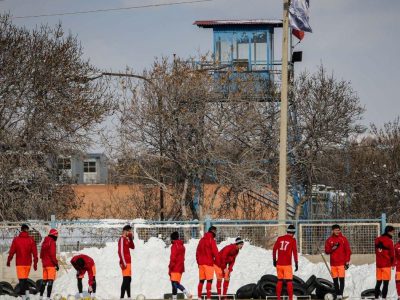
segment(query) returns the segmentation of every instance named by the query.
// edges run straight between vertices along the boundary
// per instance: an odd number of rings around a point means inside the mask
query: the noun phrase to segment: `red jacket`
[[[376,263],[376,267],[379,268],[385,268],[394,266],[395,264],[394,246],[393,244],[392,237],[388,235],[384,234],[375,239],[375,245]],[[379,245],[381,248],[383,249],[379,249]]]
[[[126,267],[127,264],[131,264],[131,258],[130,249],[134,249],[135,247],[133,240],[127,237],[122,236],[119,238],[118,245],[118,253],[120,261],[120,265]]]
[[[229,267],[229,272],[232,272],[235,261],[237,256],[239,252],[239,250],[236,244],[232,244],[225,246],[219,253],[219,262],[218,266],[223,270],[225,270],[228,265]]]
[[[87,271],[89,278],[89,286],[93,286],[94,280],[93,268],[95,264],[92,258],[86,255],[82,254],[74,256],[71,260],[71,263],[73,267],[77,270],[77,275],[80,276],[84,275]],[[78,266],[76,262],[79,258],[83,259],[85,263],[84,267],[82,269]]]
[[[211,232],[207,232],[200,240],[196,251],[196,260],[198,265],[205,265],[212,266],[215,264],[219,265],[218,264],[218,249],[213,235]]]
[[[185,258],[185,248],[184,244],[182,240],[174,240],[172,242],[170,258],[169,269],[169,274],[172,273],[183,273],[185,270],[184,264]]]
[[[15,253],[16,255],[16,266],[31,266],[32,262],[32,258],[33,256],[34,265],[37,265],[38,259],[38,254],[36,245],[34,239],[30,236],[28,232],[23,231],[18,236],[13,239],[9,253],[7,262],[10,263]]]
[[[48,236],[46,236],[41,246],[40,258],[41,258],[43,267],[54,267],[58,265],[58,262],[56,256],[56,242],[52,237]]]
[[[350,262],[351,251],[349,243],[346,237],[344,236],[341,233],[337,236],[333,235],[326,240],[325,245],[325,253],[330,255],[330,262],[331,266],[342,266]],[[338,247],[334,250],[332,249],[338,242]]]
[[[394,247],[395,253],[396,268],[396,272],[400,272],[400,241],[396,243]]]
[[[284,266],[288,265],[292,265],[292,254],[296,264],[298,263],[298,257],[296,240],[291,235],[287,234],[286,235],[278,237],[278,238],[274,245],[273,250],[273,261],[277,261],[277,265]]]

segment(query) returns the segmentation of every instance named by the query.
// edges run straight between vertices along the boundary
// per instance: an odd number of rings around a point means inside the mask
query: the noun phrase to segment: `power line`
[[[189,1],[177,2],[163,3],[146,5],[138,6],[122,7],[116,8],[100,9],[84,11],[67,12],[61,13],[48,14],[34,15],[20,16],[12,17],[16,19],[35,18],[44,17],[57,16],[72,15],[83,14],[96,13],[114,11],[128,10],[135,9],[139,9],[156,7],[167,6],[171,6],[183,4],[189,4],[205,2],[211,2],[215,0],[193,0]]]

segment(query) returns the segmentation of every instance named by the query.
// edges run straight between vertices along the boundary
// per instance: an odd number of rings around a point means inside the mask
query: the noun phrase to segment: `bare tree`
[[[335,170],[336,176],[331,178],[334,184],[341,190],[346,193],[348,201],[341,202],[340,212],[341,216],[345,217],[372,218],[379,218],[382,213],[386,213],[389,219],[394,223],[399,216],[400,202],[400,175],[399,171],[400,161],[400,120],[398,116],[393,122],[386,123],[382,128],[372,125],[368,136],[358,141],[354,141],[341,151],[337,151],[335,161],[328,162]]]
[[[79,204],[71,188],[58,182],[56,167],[58,155],[69,155],[77,151],[84,150],[90,141],[90,136],[96,128],[113,109],[113,98],[108,83],[101,79],[92,81],[88,77],[99,71],[82,57],[82,49],[76,37],[64,33],[61,24],[53,28],[43,25],[31,31],[13,25],[9,15],[0,15],[0,150],[0,213],[2,219],[13,220],[31,218],[46,218],[52,213],[62,215]]]
[[[192,60],[184,60],[175,57],[172,61],[165,58],[156,61],[150,69],[141,75],[144,80],[129,86],[130,94],[128,100],[122,108],[120,133],[122,146],[119,157],[129,158],[138,168],[134,168],[135,172],[130,174],[139,179],[157,184],[180,205],[180,212],[176,218],[201,218],[203,205],[204,192],[203,183],[218,183],[217,191],[222,186],[234,186],[237,191],[249,189],[251,185],[259,187],[271,182],[270,173],[264,170],[271,157],[270,149],[275,149],[276,133],[268,130],[276,124],[277,105],[266,101],[260,102],[258,97],[266,97],[265,88],[260,89],[260,84],[266,84],[256,77],[232,75],[238,70],[219,70],[215,67],[211,73],[212,67],[202,68]]]
[[[364,109],[361,105],[358,97],[348,81],[338,80],[332,74],[328,74],[322,65],[315,74],[303,73],[294,81],[290,106],[291,111],[289,139],[289,159],[290,165],[289,182],[293,193],[299,200],[296,210],[296,218],[300,217],[302,206],[311,198],[313,185],[321,183],[321,176],[329,177],[333,170],[329,169],[328,165],[320,165],[321,158],[331,153],[332,148],[337,149],[344,147],[351,138],[365,131],[365,128],[358,123],[361,119]]]

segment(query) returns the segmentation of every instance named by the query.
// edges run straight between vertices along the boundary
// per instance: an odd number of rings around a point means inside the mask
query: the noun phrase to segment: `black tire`
[[[313,275],[305,282],[304,287],[306,291],[307,295],[311,295],[314,290],[315,290],[316,286],[315,279],[316,281],[316,277],[317,276]]]
[[[44,282],[42,281],[44,280],[40,279],[36,281],[36,287],[38,291],[40,291],[42,283]]]
[[[335,290],[334,285],[331,281],[321,278],[317,278],[316,280],[315,278],[316,294],[316,295],[322,299],[324,299],[325,294],[330,293],[334,295],[335,295]]]
[[[295,296],[306,296],[307,294],[307,292],[305,288],[301,285],[293,285],[293,291]]]
[[[293,278],[293,283],[299,285],[299,286],[303,286],[303,288],[305,284],[304,280],[303,280],[299,277],[294,275]]]
[[[256,284],[252,283],[251,284],[247,284],[239,288],[236,293],[236,298],[239,299],[250,299],[254,297],[254,292],[257,286]]]
[[[37,295],[36,294],[40,291],[36,288],[36,286],[29,285],[29,294]],[[15,294],[20,295],[21,291],[20,289],[20,285],[19,283],[15,286],[14,290]]]
[[[307,292],[306,291],[303,286],[302,286],[297,283],[293,282],[293,292],[295,296],[305,296]],[[286,296],[288,295],[287,290],[287,286],[284,284],[282,291],[282,295]]]
[[[164,298],[162,299],[172,299],[172,293],[166,293],[165,295],[164,293]],[[183,299],[185,298],[183,293],[178,293],[177,295],[177,299]]]
[[[18,297],[18,294],[15,293],[14,289],[10,289],[9,287],[2,286],[2,290],[5,295],[13,296],[14,297]]]
[[[277,295],[276,294],[276,283],[268,281],[260,281],[256,288],[259,296],[259,297],[263,299],[264,298]]]
[[[9,289],[13,289],[13,286],[9,283],[5,281],[1,281],[0,284],[1,287],[5,287]]]
[[[365,299],[368,298],[375,298],[375,289],[366,289],[368,290],[364,290],[361,294],[361,298]],[[380,291],[380,295],[381,297],[381,293]]]
[[[277,283],[278,279],[276,275],[269,274],[265,274],[267,275],[264,275],[260,278],[259,283],[262,282],[270,282]]]

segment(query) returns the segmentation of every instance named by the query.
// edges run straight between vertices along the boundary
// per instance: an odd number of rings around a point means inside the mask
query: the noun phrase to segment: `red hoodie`
[[[219,253],[219,262],[218,266],[223,270],[229,265],[229,272],[232,272],[235,261],[237,256],[239,252],[239,250],[236,244],[232,244],[225,246]]]
[[[86,255],[82,254],[74,256],[71,260],[71,263],[74,268],[78,271],[78,276],[82,276],[83,275],[87,272],[89,277],[88,283],[89,281],[89,286],[92,286],[94,282],[94,279],[93,268],[95,264],[92,258]],[[85,264],[83,268],[82,269],[77,265],[77,261],[80,257],[81,258],[84,260]]]
[[[131,264],[131,258],[130,249],[134,249],[135,247],[133,240],[128,237],[121,236],[119,239],[118,244],[118,253],[120,261],[120,265],[126,267],[127,264]]]
[[[200,239],[196,252],[196,260],[198,265],[204,265],[213,266],[215,262],[218,266],[218,250],[214,236],[212,232],[208,232]]]
[[[52,237],[48,236],[44,239],[44,240],[41,247],[40,257],[42,261],[42,266],[45,267],[54,267],[58,265],[58,262],[56,256],[56,242]]]
[[[391,267],[395,265],[394,246],[393,244],[392,237],[386,234],[384,234],[375,239],[375,245],[376,263],[376,267],[379,268],[386,268]],[[381,249],[378,247],[381,246]]]
[[[30,236],[28,232],[22,231],[19,235],[13,239],[11,247],[9,252],[8,259],[7,263],[10,263],[13,258],[14,254],[16,254],[16,266],[31,266],[32,262],[32,258],[33,256],[34,265],[37,265],[38,259],[38,254],[36,245],[34,239]]]
[[[277,265],[284,266],[291,266],[292,264],[292,254],[296,264],[297,262],[298,264],[298,257],[296,240],[291,235],[287,234],[286,235],[278,237],[278,238],[274,245],[273,250],[273,261],[277,261]]]
[[[326,240],[325,245],[325,253],[330,255],[330,262],[331,266],[342,266],[350,262],[351,251],[349,243],[346,237],[341,234],[337,235],[339,236],[333,235]],[[332,248],[338,243],[338,247],[334,250]]]
[[[400,241],[398,241],[395,245],[394,247],[395,251],[396,270],[396,272],[400,272]]]
[[[174,240],[172,242],[170,258],[169,269],[169,274],[172,273],[183,273],[185,270],[184,264],[185,258],[185,248],[184,244],[182,240]]]

